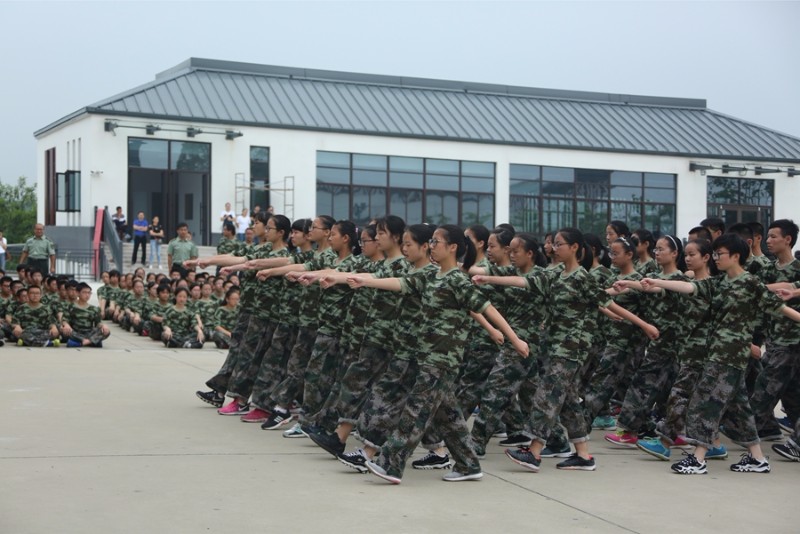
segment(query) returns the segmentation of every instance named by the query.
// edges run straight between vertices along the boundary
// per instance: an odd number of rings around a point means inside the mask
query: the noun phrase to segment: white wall
[[[116,135],[104,131],[103,125],[106,118],[113,118],[123,124],[145,124],[155,122],[163,127],[182,130],[178,132],[159,131],[153,138],[210,142],[212,153],[211,202],[212,231],[218,231],[216,221],[226,202],[234,204],[237,196],[249,206],[249,191],[237,189],[235,175],[242,172],[249,184],[249,146],[264,146],[270,148],[270,178],[274,188],[283,188],[284,177],[294,177],[294,194],[272,191],[271,199],[277,213],[283,212],[291,218],[312,217],[316,214],[316,154],[318,150],[402,156],[496,162],[496,222],[508,220],[509,167],[510,163],[627,171],[677,174],[677,234],[682,237],[706,215],[706,178],[697,172],[689,173],[689,161],[736,164],[751,163],[743,160],[711,160],[694,158],[452,142],[279,129],[196,124],[185,122],[152,121],[91,115],[80,118],[45,135],[37,144],[39,179],[39,214],[42,219],[44,204],[44,150],[56,145],[57,172],[67,170],[68,143],[79,139],[80,155],[76,162],[82,172],[82,211],[79,222],[65,220],[64,224],[92,225],[92,206],[127,206],[127,137],[146,137],[143,129],[117,128]],[[794,214],[800,195],[800,178],[787,178],[785,174],[757,176],[751,173],[745,177],[775,180],[775,218],[800,218]],[[243,132],[244,136],[228,141],[223,136],[206,133],[189,140],[183,130],[189,125],[220,132],[227,128]]]

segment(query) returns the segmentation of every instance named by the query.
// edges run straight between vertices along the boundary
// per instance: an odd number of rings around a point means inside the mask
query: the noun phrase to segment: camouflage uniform
[[[682,295],[671,291],[662,291],[647,295],[645,314],[650,323],[657,326],[660,334],[658,338],[650,342],[642,362],[636,371],[630,386],[627,391],[617,423],[618,429],[632,433],[655,431],[655,424],[650,419],[651,411],[661,396],[665,403],[678,372],[678,355],[684,344],[686,303]],[[675,281],[687,281],[682,272],[676,271],[670,274],[661,274],[657,278]]]
[[[143,295],[139,297],[132,296],[126,303],[126,311],[130,313],[125,314],[124,318],[121,322],[121,326],[126,330],[131,330],[138,334],[141,333],[144,328],[145,317],[144,314],[149,304],[149,299]],[[138,313],[141,319],[141,320],[137,326],[132,323],[132,313]]]
[[[166,310],[163,317],[164,319],[162,326],[171,328],[172,334],[170,340],[164,339],[162,331],[162,340],[167,347],[176,348],[202,348],[202,344],[199,340],[195,328],[197,325],[197,321],[195,313],[187,307],[182,310],[177,309],[174,305]]]
[[[761,362],[763,369],[756,379],[750,401],[754,413],[760,436],[779,435],[781,431],[774,417],[773,413],[778,400],[782,400],[783,406],[792,421],[800,415],[800,326],[786,316],[773,317],[768,323],[766,350]],[[797,283],[800,279],[800,261],[795,259],[786,266],[780,266],[777,261],[769,264],[758,273],[765,284],[779,282]],[[785,304],[800,311],[800,299],[792,299]]]
[[[404,297],[393,291],[374,291],[371,303],[366,320],[365,336],[358,352],[348,351],[344,353],[347,362],[340,366],[337,381],[338,387],[334,385],[316,421],[324,428],[331,428],[338,422],[356,424],[359,413],[373,384],[384,372],[392,356],[392,352],[395,345],[395,332],[397,328],[397,318],[403,306]],[[372,274],[376,278],[400,278],[411,272],[411,266],[403,256],[380,262]],[[354,347],[358,341],[354,340],[350,345]]]
[[[650,277],[657,276],[661,270],[653,258],[649,258],[646,262],[640,263],[637,259],[635,262],[635,268],[638,273],[643,277]]]
[[[313,284],[304,288],[303,299],[294,299],[292,310],[297,310],[298,324],[298,332],[287,362],[285,378],[269,393],[273,404],[287,409],[293,401],[303,396],[305,373],[318,333],[319,318],[318,313],[321,290],[319,284]],[[309,252],[296,255],[295,262],[303,264],[307,271],[323,270],[332,267],[338,256],[332,249],[328,248],[323,251]]]
[[[586,325],[593,329],[594,335],[588,358],[584,363],[582,368],[580,390],[584,392],[599,364],[601,357],[606,346],[606,335],[610,327],[611,319],[598,310],[595,315],[596,324],[593,326]],[[610,269],[602,265],[590,269],[589,273],[595,280],[599,287],[603,289],[610,287],[613,283],[615,279],[614,275]]]
[[[419,370],[397,423],[397,428],[387,437],[377,461],[392,476],[402,477],[406,462],[429,427],[434,428],[443,438],[455,462],[454,470],[464,473],[480,472],[480,464],[472,448],[468,428],[455,397],[455,381],[466,343],[470,318],[466,311],[482,313],[490,304],[464,273],[455,268],[444,273],[431,271],[425,276],[402,278],[400,282],[403,291],[418,294],[424,304],[420,320],[419,350],[418,354]]]
[[[589,416],[589,423],[598,415],[607,415],[609,402],[625,376],[631,376],[640,364],[644,351],[640,350],[646,339],[638,327],[627,321],[610,321],[608,327],[607,343],[586,393],[584,403]],[[632,313],[640,316],[644,303],[645,293],[630,290],[613,297],[616,303]],[[640,281],[643,277],[637,272],[627,275],[618,277],[618,280]]]
[[[607,307],[612,300],[585,269],[578,268],[569,273],[550,270],[525,278],[529,288],[542,296],[547,304],[548,312],[554,319],[549,328],[549,355],[533,399],[534,410],[530,422],[528,435],[533,439],[546,444],[546,438],[559,422],[565,426],[569,440],[573,442],[587,441],[587,427],[578,399],[578,382],[582,366],[586,359],[593,340],[593,333],[585,328],[587,321],[591,321],[598,306]]]
[[[502,418],[510,407],[522,384],[530,377],[538,377],[537,360],[537,351],[540,341],[540,325],[544,319],[543,311],[545,303],[540,293],[524,288],[508,287],[504,295],[505,309],[505,318],[520,338],[528,343],[530,350],[530,357],[522,358],[507,342],[502,348],[488,377],[480,397],[460,396],[459,401],[465,414],[479,403],[480,410],[475,419],[471,435],[478,452],[484,452],[486,444],[500,426]],[[517,276],[534,276],[542,270],[535,266],[532,271],[525,275],[516,270],[508,273]]]
[[[42,305],[35,307],[28,304],[19,307],[13,316],[12,326],[21,326],[23,331],[20,337],[26,346],[33,346],[37,347],[46,346],[52,339],[50,328],[56,324],[56,319],[50,307]]]
[[[333,386],[342,362],[343,354],[339,343],[343,326],[340,318],[345,317],[354,291],[346,284],[337,284],[321,291],[318,314],[319,322],[317,337],[304,374],[303,408],[306,421],[317,425],[321,410]],[[354,256],[350,255],[331,266],[340,272],[350,272],[358,268],[361,260]]]
[[[163,330],[163,322],[157,322],[152,319],[153,316],[157,316],[163,318],[171,304],[168,302],[162,305],[157,299],[156,301],[148,301],[145,306],[143,318],[144,320],[143,333],[146,332],[153,341],[160,341]]]
[[[227,330],[232,334],[238,323],[238,317],[240,310],[238,306],[231,310],[224,306],[217,306],[212,324],[215,327],[212,333],[211,338],[217,347],[223,349],[229,349],[232,337],[215,329],[217,325]]]
[[[744,383],[744,373],[750,354],[750,343],[761,314],[780,316],[784,303],[748,272],[743,274],[731,280],[727,276],[693,282],[699,298],[710,299],[712,312],[711,333],[708,339],[708,358],[688,406],[686,426],[687,441],[711,448],[717,435],[720,423],[724,425],[726,433],[732,440],[745,445],[758,443],[759,439]]]
[[[99,307],[92,305],[88,305],[84,308],[77,304],[70,307],[69,313],[62,319],[72,327],[72,333],[68,338],[81,344],[84,339],[88,339],[93,346],[101,346],[103,340],[107,339],[110,334],[104,334],[100,327],[101,321],[101,313]]]

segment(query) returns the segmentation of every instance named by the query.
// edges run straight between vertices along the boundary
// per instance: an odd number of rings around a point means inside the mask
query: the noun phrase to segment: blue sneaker
[[[725,446],[721,444],[719,447],[715,447],[708,450],[705,456],[706,459],[724,459],[728,457],[728,452]]]
[[[598,416],[593,420],[591,425],[593,429],[606,430],[616,430],[616,419],[612,416],[608,415],[606,416]]]
[[[573,455],[569,442],[561,445],[556,444],[551,446],[552,445],[548,445],[541,451],[540,458],[567,458]]]
[[[787,416],[777,419],[777,421],[781,429],[786,432],[791,434],[794,430],[794,426],[792,422],[788,416]]]
[[[82,346],[82,343],[78,342],[77,340],[69,339],[67,342],[67,347],[75,348],[78,347]]]
[[[667,461],[670,459],[670,449],[662,444],[661,441],[657,439],[653,440],[644,440],[640,439],[636,444],[637,447],[643,451],[659,459]]]

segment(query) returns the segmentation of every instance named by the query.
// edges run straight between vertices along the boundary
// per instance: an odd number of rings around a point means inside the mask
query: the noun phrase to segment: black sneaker
[[[738,472],[746,472],[769,473],[771,468],[766,457],[761,461],[756,460],[750,453],[743,453],[739,462],[730,466],[731,471]]]
[[[412,462],[412,468],[422,470],[443,469],[448,469],[451,465],[451,461],[448,455],[440,456],[434,452],[430,451],[428,454],[421,458]]]
[[[577,470],[592,471],[596,470],[596,463],[593,457],[588,459],[583,458],[577,454],[572,454],[569,458],[557,464],[557,469],[570,470]]]
[[[337,459],[345,465],[363,474],[370,472],[366,466],[367,458],[363,450],[359,448],[352,452],[338,454]]]
[[[196,392],[197,397],[199,398],[204,402],[218,408],[222,407],[225,397],[221,394],[213,390],[205,392],[201,391]]]
[[[532,440],[526,436],[521,434],[514,434],[505,439],[500,441],[498,445],[505,447],[518,447],[522,446],[526,447],[530,445]]]
[[[794,426],[791,419],[787,416],[777,419],[779,425],[782,430],[790,434],[794,432]]]
[[[685,458],[671,466],[671,469],[678,474],[707,474],[707,466],[706,462],[700,463],[693,454],[687,454]]]
[[[567,458],[572,455],[572,451],[568,442],[564,444],[558,444],[548,445],[542,450],[541,454],[541,458]]]
[[[261,425],[261,428],[265,430],[273,430],[278,429],[292,422],[292,415],[287,411],[276,408],[273,411],[269,419]]]
[[[777,453],[787,459],[796,462],[800,462],[800,450],[794,446],[793,446],[791,442],[788,442],[784,444],[773,444],[772,449]]]
[[[309,438],[316,444],[332,455],[337,459],[340,454],[344,453],[345,447],[345,443],[342,443],[336,433],[330,434],[324,431],[319,433],[308,433]]]
[[[530,450],[528,447],[522,447],[517,449],[506,449],[505,452],[506,456],[514,462],[521,466],[534,472],[538,472],[541,464],[541,459],[537,459]]]

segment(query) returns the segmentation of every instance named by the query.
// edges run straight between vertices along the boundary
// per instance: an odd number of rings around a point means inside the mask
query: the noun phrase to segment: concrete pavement
[[[742,450],[732,445],[729,461],[709,461],[709,476],[681,476],[670,473],[669,464],[631,450],[611,448],[596,430],[591,447],[599,465],[596,472],[560,472],[554,467],[558,460],[544,460],[541,473],[528,473],[506,459],[496,441],[489,445],[482,482],[445,483],[439,479],[444,472],[407,470],[401,486],[391,486],[371,475],[361,475],[343,466],[309,441],[283,439],[280,431],[262,431],[258,425],[240,423],[236,417],[222,417],[193,394],[217,370],[225,354],[209,345],[203,350],[172,350],[112,327],[112,335],[103,349],[29,348],[7,346],[0,349],[0,533],[65,533],[328,532],[497,532],[502,530],[613,532],[738,531],[797,532],[796,491],[800,478],[800,466],[772,454],[772,474],[736,474],[727,469]],[[358,444],[351,438],[348,449]]]

